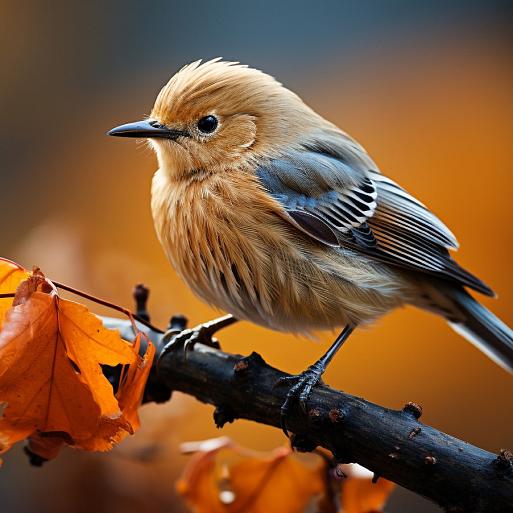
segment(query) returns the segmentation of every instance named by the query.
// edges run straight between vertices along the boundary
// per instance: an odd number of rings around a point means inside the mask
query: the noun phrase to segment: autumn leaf
[[[108,450],[127,433],[133,433],[139,425],[137,412],[154,354],[154,348],[149,342],[145,357],[138,355],[140,339],[135,345],[122,340],[118,332],[106,329],[98,318],[82,305],[59,297],[54,286],[39,270],[35,271],[19,284],[11,307],[6,313],[0,336],[0,406],[3,410],[0,420],[0,452],[4,452],[16,441],[29,437],[31,451],[47,459],[54,456],[62,444],[90,450]],[[103,374],[101,365],[115,366],[126,365],[125,378],[115,395],[111,384]],[[2,265],[4,282],[14,283],[15,275],[22,278],[27,272],[15,267],[10,269]]]
[[[279,448],[269,454],[261,454],[242,448],[227,438],[218,438],[199,442],[182,444],[182,452],[194,453],[176,486],[178,491],[195,513],[305,513],[309,512],[326,513],[377,513],[381,511],[395,485],[381,478],[376,484],[372,483],[372,473],[359,465],[336,465],[346,477],[337,479],[331,470],[331,460],[326,453],[315,455],[315,464],[310,464],[287,448]]]
[[[140,421],[138,415],[138,410],[141,404],[145,387],[151,368],[155,353],[155,347],[146,337],[147,348],[143,357],[139,357],[139,352],[142,334],[139,334],[136,338],[134,345],[134,350],[137,356],[135,362],[129,366],[125,377],[122,377],[120,386],[116,395],[121,409],[126,420],[134,431],[140,427]]]
[[[361,466],[352,464],[345,466],[345,472],[347,476],[342,485],[341,499],[342,511],[345,513],[377,513],[382,511],[391,493],[395,487],[394,483],[382,478],[380,478],[376,483],[372,483],[373,473]]]
[[[120,441],[129,434],[133,434],[140,426],[138,414],[138,409],[142,401],[144,391],[155,353],[155,346],[147,340],[147,348],[143,357],[139,356],[139,347],[142,334],[138,334],[134,344],[134,350],[137,355],[136,361],[129,366],[126,375],[122,377],[116,396],[123,416],[114,420],[105,417],[101,419],[95,435],[89,439],[80,441],[79,448],[92,451],[105,451],[111,449],[114,444]]]
[[[0,335],[0,397],[9,404],[4,411],[2,422],[14,427],[27,425],[33,430],[68,432],[73,440],[90,436],[95,430],[99,414],[114,418],[121,415],[111,385],[103,375],[100,363],[115,365],[121,363],[129,364],[136,358],[129,345],[119,339],[111,350],[100,343],[103,328],[99,320],[83,308],[79,308],[55,296],[35,291],[24,304],[17,305],[7,313],[3,329]],[[110,344],[116,335],[113,331],[109,336]],[[81,323],[86,327],[82,330],[75,327]],[[82,350],[80,344],[85,346]]]
[[[0,294],[8,294],[14,292],[23,280],[27,279],[30,273],[17,264],[6,259],[0,258]],[[13,298],[0,298],[0,328],[1,328],[5,314],[11,306],[13,302]]]
[[[395,484],[382,478],[373,483],[373,473],[359,464],[338,464],[334,467],[329,452],[322,449],[317,449],[318,454],[322,455],[325,463],[325,473],[327,477],[326,492],[319,502],[317,513],[381,513],[391,493],[395,487]]]
[[[321,461],[312,466],[304,463],[288,448],[280,448],[269,454],[258,454],[241,448],[226,438],[204,441],[196,445],[186,444],[187,450],[197,450],[177,484],[177,490],[196,513],[267,513],[271,512],[290,513],[301,513],[321,495],[324,489],[324,472]],[[239,460],[230,463],[235,457]]]

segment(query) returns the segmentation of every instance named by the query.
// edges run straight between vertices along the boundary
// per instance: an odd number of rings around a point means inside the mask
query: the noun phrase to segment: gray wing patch
[[[356,231],[355,240],[361,239],[368,245],[376,242],[364,224],[375,213],[377,193],[375,185],[369,177],[356,172],[336,158],[311,152],[297,152],[291,156],[290,160],[280,159],[275,160],[257,170],[257,174],[262,184],[284,207],[286,211],[303,230],[320,240],[325,240],[331,245],[340,245],[339,237],[343,235],[352,236],[353,231]],[[319,221],[326,226],[322,230],[319,225]]]
[[[457,241],[448,228],[420,202],[394,182],[375,171],[364,172],[333,156],[311,151],[294,151],[285,158],[272,160],[257,169],[257,175],[262,185],[283,207],[291,223],[312,237],[330,246],[348,247],[381,261],[404,268],[442,275],[490,296],[494,292],[480,280],[462,268],[449,255],[448,248],[457,248]]]

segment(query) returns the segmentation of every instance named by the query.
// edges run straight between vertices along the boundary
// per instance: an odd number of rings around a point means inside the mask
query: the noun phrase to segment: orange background
[[[234,1],[218,5],[198,1],[189,7],[177,2],[114,2],[100,8],[78,2],[56,2],[53,10],[40,3],[20,5],[1,1],[2,39],[0,206],[1,254],[28,266],[37,264],[51,277],[131,308],[131,286],[140,281],[151,287],[150,308],[153,322],[164,327],[171,313],[182,312],[195,324],[217,314],[194,298],[167,263],[154,234],[149,208],[149,187],[156,160],[144,146],[104,136],[109,128],[147,115],[159,88],[183,63],[220,55],[264,69],[299,94],[316,110],[362,142],[384,172],[422,200],[449,225],[462,244],[457,260],[498,291],[499,300],[480,299],[508,324],[513,326],[513,240],[510,192],[513,186],[513,75],[510,34],[511,2],[432,2],[429,7],[399,1],[387,3],[326,2],[313,8],[300,1],[293,12],[282,6],[239,7]],[[326,383],[393,409],[413,400],[424,406],[424,422],[492,451],[513,446],[513,378],[449,329],[442,320],[409,307],[385,317],[372,329],[358,331],[328,369]],[[106,512],[185,511],[172,486],[186,459],[178,453],[179,442],[220,435],[211,421],[212,408],[179,394],[166,406],[147,405],[142,409],[143,429],[110,454],[83,454],[70,450],[42,469],[30,469],[20,447],[7,454],[0,475],[0,496],[8,512]],[[298,372],[314,361],[325,349],[333,335],[322,333],[319,344],[241,323],[220,334],[224,350],[246,354],[256,349],[269,363],[289,372]],[[249,448],[270,449],[285,442],[278,430],[239,420],[221,431]],[[392,499],[389,511],[436,511],[424,502],[399,490]],[[95,312],[113,315],[97,306]]]

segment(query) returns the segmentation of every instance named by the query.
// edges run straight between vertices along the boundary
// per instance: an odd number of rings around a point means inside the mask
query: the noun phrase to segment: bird
[[[174,269],[200,299],[230,314],[182,334],[181,341],[211,339],[216,330],[243,319],[274,330],[309,335],[324,329],[342,329],[325,354],[303,372],[283,379],[290,386],[281,409],[284,420],[297,402],[305,410],[312,388],[317,385],[331,359],[356,328],[367,326],[394,309],[410,304],[443,317],[456,330],[507,371],[513,372],[513,331],[469,294],[468,289],[493,297],[493,289],[459,265],[449,253],[459,247],[454,234],[423,203],[382,173],[364,148],[345,132],[313,110],[301,98],[270,75],[249,66],[216,58],[208,61],[196,61],[181,68],[159,92],[149,118],[113,128],[108,135],[145,139],[156,154],[159,166],[152,180],[151,207],[156,233]]]

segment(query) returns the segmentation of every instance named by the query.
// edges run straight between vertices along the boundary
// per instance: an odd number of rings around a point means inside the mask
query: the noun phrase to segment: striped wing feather
[[[275,199],[281,203],[292,224],[316,239],[330,246],[347,247],[392,265],[439,275],[467,286],[488,295],[493,295],[493,291],[480,280],[462,268],[451,258],[448,249],[456,249],[458,244],[454,236],[446,226],[420,202],[391,180],[376,171],[356,169],[334,156],[312,151],[292,152],[286,157],[270,161],[256,171],[261,183]]]

